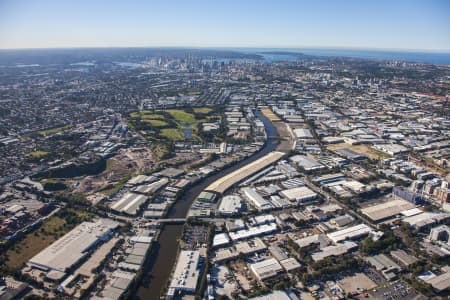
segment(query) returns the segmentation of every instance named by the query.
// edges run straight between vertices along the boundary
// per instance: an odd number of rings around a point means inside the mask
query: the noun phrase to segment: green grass
[[[193,115],[182,110],[172,109],[168,110],[165,111],[170,114],[175,121],[182,123],[193,123],[197,121]]]
[[[165,118],[164,115],[158,114],[151,110],[143,110],[139,111],[130,113],[130,117],[135,118],[139,118],[139,117],[143,118],[156,119],[163,119]]]
[[[28,152],[30,153],[26,154],[26,157],[33,158],[42,158],[47,156],[51,153],[44,151],[37,150],[39,151]]]
[[[206,107],[202,107],[200,108],[193,108],[194,112],[196,113],[207,114],[211,112],[212,110],[212,108]]]
[[[43,130],[39,131],[38,133],[43,136],[47,136],[53,134],[59,133],[65,130],[70,128],[71,127],[70,125],[66,125],[66,126],[54,128]]]
[[[200,139],[196,133],[198,124],[207,120],[207,118],[197,118],[194,114],[189,112],[191,110],[179,109],[168,109],[158,111],[146,110],[130,113],[131,126],[139,124],[140,130],[150,130],[155,131],[145,138],[154,141],[160,140],[173,141],[185,140],[185,137],[183,129],[186,125],[193,130],[193,138]],[[211,114],[214,110],[209,107],[199,107],[197,108],[192,108],[195,114],[207,115]]]
[[[181,129],[177,128],[166,128],[161,130],[160,135],[170,140],[174,141],[178,140],[182,140],[184,139],[184,135]]]
[[[141,122],[148,123],[153,126],[156,127],[161,127],[168,126],[168,123],[164,121],[160,120],[150,119],[143,118]]]

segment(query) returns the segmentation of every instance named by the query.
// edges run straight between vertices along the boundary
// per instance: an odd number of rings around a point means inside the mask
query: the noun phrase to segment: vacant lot
[[[363,273],[356,273],[354,274],[346,277],[341,280],[339,280],[339,283],[342,287],[346,293],[350,293],[363,290],[369,290],[376,287],[378,285]]]

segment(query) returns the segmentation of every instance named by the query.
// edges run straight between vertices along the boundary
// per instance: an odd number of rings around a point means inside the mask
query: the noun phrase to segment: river
[[[175,263],[178,250],[178,240],[181,236],[182,232],[183,224],[168,225],[168,224],[161,230],[158,241],[155,245],[155,251],[146,266],[144,266],[144,277],[135,295],[134,299],[139,300],[156,300],[160,299],[160,292],[166,285]],[[255,115],[264,123],[265,128],[268,138],[262,149],[251,156],[202,180],[189,188],[172,207],[168,214],[167,218],[182,218],[186,217],[192,203],[199,194],[209,185],[216,180],[255,160],[276,149],[278,142],[278,134],[276,129],[270,121],[258,111],[255,111]]]

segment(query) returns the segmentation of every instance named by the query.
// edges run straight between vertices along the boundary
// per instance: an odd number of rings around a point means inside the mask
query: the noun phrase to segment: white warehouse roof
[[[370,227],[364,224],[361,224],[340,230],[327,234],[327,237],[335,243],[336,243],[349,239],[355,239],[369,234],[372,230]]]

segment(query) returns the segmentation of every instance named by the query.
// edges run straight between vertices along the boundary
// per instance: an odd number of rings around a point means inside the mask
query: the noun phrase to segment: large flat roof
[[[106,219],[100,219],[94,222],[83,222],[65,235],[43,250],[29,260],[28,264],[33,267],[48,271],[54,270],[64,272],[75,264],[86,255],[88,250],[96,243],[113,229],[118,226],[117,222]]]
[[[205,190],[215,192],[222,194],[223,193],[232,186],[237,183],[261,170],[267,166],[277,161],[283,157],[286,153],[275,151],[269,153],[266,155],[223,177],[217,180],[208,186]]]
[[[169,288],[177,290],[190,291],[192,292],[196,290],[199,275],[198,266],[200,254],[199,251],[181,251],[178,259],[172,279]]]
[[[258,279],[263,280],[272,277],[276,275],[284,269],[282,267],[275,258],[270,258],[250,265],[250,268],[258,278]]]
[[[372,230],[370,227],[364,224],[361,224],[357,225],[340,230],[327,234],[327,237],[335,243],[336,243],[349,239],[353,239],[361,237],[370,233]]]
[[[378,221],[392,217],[404,211],[411,209],[415,207],[412,203],[402,199],[393,199],[386,202],[366,207],[360,211],[374,221]]]

